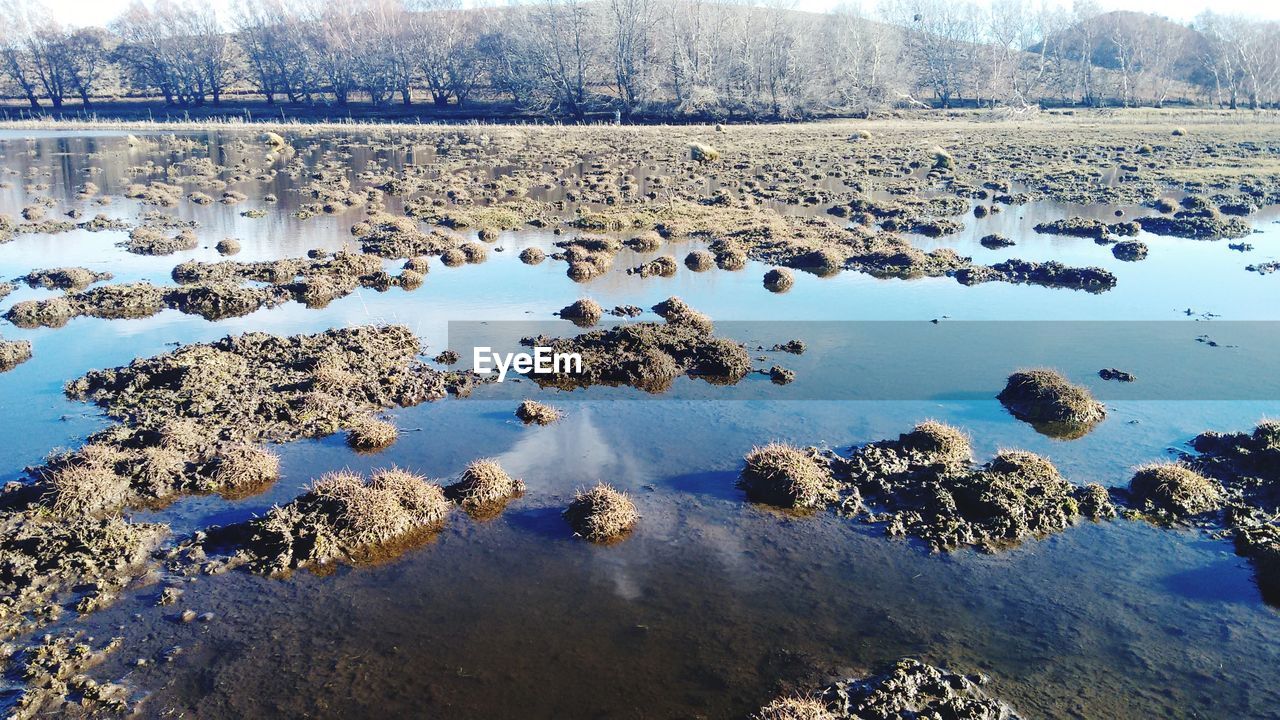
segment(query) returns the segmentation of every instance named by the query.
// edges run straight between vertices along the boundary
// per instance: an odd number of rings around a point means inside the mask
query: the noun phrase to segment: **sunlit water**
[[[1045,453],[1074,481],[1124,485],[1135,464],[1163,458],[1201,430],[1243,430],[1280,408],[1275,400],[1217,402],[1110,400],[1108,420],[1082,440],[1055,442],[1012,418],[990,397],[959,401],[715,400],[715,387],[681,379],[664,400],[635,400],[636,391],[615,388],[565,399],[526,382],[516,388],[563,405],[568,417],[551,427],[522,427],[512,415],[517,393],[510,385],[390,413],[403,435],[379,455],[356,455],[337,437],[281,445],[283,479],[264,494],[232,503],[215,496],[188,498],[143,518],[171,522],[176,534],[238,520],[293,498],[317,474],[342,467],[365,470],[394,464],[445,479],[476,457],[493,456],[530,488],[498,518],[481,524],[457,513],[436,541],[382,566],[272,580],[237,572],[191,581],[178,608],[216,613],[213,623],[175,623],[175,607],[156,607],[159,584],[128,595],[113,608],[76,621],[98,635],[122,634],[128,642],[97,674],[150,694],[142,713],[219,717],[301,716],[568,717],[733,717],[745,715],[771,696],[780,680],[813,677],[809,670],[855,673],[907,654],[992,677],[994,689],[1030,717],[1276,717],[1280,706],[1280,613],[1262,603],[1249,566],[1225,541],[1123,521],[1082,525],[996,556],[967,551],[942,556],[826,513],[800,519],[751,506],[733,486],[743,453],[775,438],[838,448],[897,435],[927,416],[955,424],[972,434],[979,459],[1008,446]],[[1243,266],[1280,255],[1274,214],[1259,213],[1251,254],[1229,250],[1226,243],[1147,237],[1149,259],[1125,264],[1092,240],[1036,235],[1035,222],[1083,213],[1110,219],[1113,210],[1040,203],[975,220],[959,236],[917,240],[922,247],[951,247],[984,263],[1012,257],[1108,267],[1120,278],[1114,291],[1097,294],[993,283],[969,289],[951,279],[881,280],[849,272],[825,279],[799,273],[790,293],[771,295],[760,283],[767,266],[643,280],[624,271],[649,257],[623,252],[608,276],[580,286],[565,278],[563,262],[525,267],[515,256],[525,246],[552,247],[550,233],[505,233],[485,264],[449,269],[435,263],[420,290],[359,291],[318,311],[294,303],[217,323],[171,311],[142,320],[75,319],[61,329],[0,328],[0,336],[32,340],[35,358],[0,377],[0,481],[14,480],[56,446],[73,446],[106,422],[95,408],[65,399],[62,384],[88,371],[249,330],[294,333],[373,322],[405,322],[436,352],[446,347],[448,321],[543,319],[578,297],[646,307],[675,294],[717,320],[1160,320],[1194,322],[1277,319],[1280,277],[1248,273]],[[298,201],[283,176],[269,187],[245,183],[246,203],[167,210],[200,221],[201,249],[153,259],[126,254],[121,231],[20,237],[0,247],[0,277],[14,278],[36,268],[74,264],[167,285],[171,268],[186,259],[217,260],[213,245],[227,235],[242,240],[241,260],[302,256],[310,247],[341,248],[361,211],[301,221],[288,216]],[[0,191],[0,211],[15,217],[29,200],[22,186],[28,169],[51,170],[52,217],[72,206],[133,220],[138,203],[118,198],[104,209],[73,199],[87,164],[106,168],[93,179],[108,194],[119,194],[127,166],[148,159],[117,136],[6,133],[0,148],[12,187]],[[574,491],[601,478],[633,493],[644,519],[623,543],[601,548],[576,540],[558,515]],[[1015,239],[1014,248],[985,250],[977,239],[994,231]],[[1262,398],[1276,398],[1277,377],[1249,377]],[[389,151],[350,146],[352,168]],[[0,304],[52,294],[23,287]],[[262,220],[239,216],[257,206],[270,211]],[[680,258],[696,243],[661,249]],[[839,365],[806,370],[841,375]]]

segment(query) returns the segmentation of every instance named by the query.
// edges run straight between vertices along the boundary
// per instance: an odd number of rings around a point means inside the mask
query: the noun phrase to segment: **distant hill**
[[[1147,48],[1157,43],[1170,54],[1165,57],[1163,72],[1174,78],[1184,79],[1194,74],[1205,54],[1207,40],[1196,30],[1156,15],[1129,11],[1113,11],[1100,14],[1052,35],[1045,42],[1059,47],[1064,56],[1079,62],[1090,45],[1089,60],[1095,66],[1111,70],[1121,70],[1125,54],[1121,44],[1131,39]],[[1147,52],[1131,52],[1132,62],[1140,66]],[[1040,52],[1043,42],[1026,49],[1031,52]]]

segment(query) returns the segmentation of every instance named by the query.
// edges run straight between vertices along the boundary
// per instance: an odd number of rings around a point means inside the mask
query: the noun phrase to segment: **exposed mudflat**
[[[710,127],[343,127],[0,130],[0,483],[0,603],[5,711],[13,715],[510,717],[890,717],[906,712],[954,717],[1273,717],[1280,701],[1273,670],[1280,661],[1280,439],[1274,381],[1244,373],[1208,378],[1237,400],[1182,400],[1163,367],[1256,351],[1276,313],[1280,125],[1264,114],[1125,112],[1115,114]],[[975,393],[956,376],[916,377],[917,359],[855,342],[840,356],[812,321],[898,320],[944,331],[952,321],[1154,321],[1185,330],[1186,340],[1157,359],[1121,352],[1114,340],[1047,358],[998,344],[970,349],[1000,361]],[[469,339],[486,333],[583,355],[583,372],[475,375]],[[900,367],[892,388],[867,387],[884,360]],[[1251,336],[1223,323],[1261,320]]]

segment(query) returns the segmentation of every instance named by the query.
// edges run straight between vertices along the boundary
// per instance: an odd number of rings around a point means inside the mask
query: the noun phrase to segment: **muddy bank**
[[[1260,423],[1250,432],[1222,433],[1210,431],[1197,436],[1190,444],[1196,453],[1184,455],[1183,462],[1190,471],[1204,479],[1204,483],[1194,483],[1178,495],[1182,512],[1174,515],[1173,520],[1205,519],[1223,528],[1234,540],[1236,551],[1253,562],[1264,599],[1272,605],[1280,605],[1280,423],[1269,419]],[[1131,492],[1140,497],[1143,488],[1131,486]]]
[[[20,279],[30,287],[69,290],[80,290],[92,284],[112,279],[113,275],[109,272],[97,272],[81,267],[61,267],[33,271]]]
[[[129,707],[130,689],[116,683],[101,683],[87,676],[87,672],[101,663],[123,643],[120,637],[102,643],[81,633],[48,634],[37,643],[18,649],[6,648],[10,653],[7,673],[9,680],[23,684],[22,689],[12,701],[8,717],[18,720],[54,715],[62,717],[116,717],[125,714]]]
[[[840,681],[807,695],[781,697],[766,705],[753,717],[757,720],[825,720],[883,718],[945,718],[949,720],[1017,720],[1023,716],[1004,702],[987,694],[983,687],[988,681],[985,676],[955,674],[913,659],[904,659],[882,674]]]
[[[653,393],[664,392],[678,376],[687,375],[718,384],[733,384],[742,379],[751,369],[751,359],[743,346],[731,340],[712,336],[713,326],[709,318],[693,309],[676,297],[654,306],[653,310],[666,319],[663,323],[644,322],[621,325],[568,338],[525,338],[521,344],[551,347],[553,353],[579,353],[582,360],[581,372],[528,373],[529,377],[540,385],[570,390],[594,385],[631,386]]]
[[[293,300],[312,308],[321,308],[364,287],[384,292],[395,286],[410,291],[424,283],[423,273],[406,267],[396,276],[385,272],[378,257],[340,250],[335,254],[315,253],[310,257],[244,263],[233,261],[207,263],[192,261],[178,265],[171,273],[178,287],[157,286],[144,282],[101,286],[56,297],[15,303],[5,314],[6,319],[21,327],[62,327],[72,319],[83,316],[109,319],[142,318],[170,309],[212,320],[244,316],[261,309],[275,307]]]
[[[31,492],[12,484],[0,496],[6,508],[0,516],[0,624],[0,638],[29,633],[55,621],[68,612],[88,612],[111,603],[120,592],[146,575],[150,553],[167,533],[167,526],[132,523],[114,516],[94,517],[95,513],[78,513],[67,516],[41,508],[12,509],[7,506],[29,503]]]
[[[6,372],[31,359],[32,355],[32,347],[30,342],[25,340],[6,340],[0,337],[0,372]]]
[[[418,357],[423,347],[404,325],[335,329],[319,334],[282,337],[259,333],[228,337],[214,343],[193,345],[114,369],[94,371],[67,384],[68,397],[96,402],[118,424],[96,433],[82,449],[54,458],[33,473],[37,482],[50,486],[52,502],[71,492],[67,477],[78,477],[79,468],[94,468],[95,486],[116,488],[111,495],[121,505],[165,499],[181,492],[218,492],[235,496],[258,491],[275,479],[279,462],[260,444],[328,435],[369,423],[372,413],[385,408],[412,405],[470,391],[477,379],[471,373],[435,370]]]

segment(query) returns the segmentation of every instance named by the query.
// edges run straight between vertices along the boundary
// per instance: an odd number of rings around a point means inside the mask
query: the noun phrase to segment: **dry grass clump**
[[[1222,489],[1218,483],[1197,473],[1186,466],[1174,463],[1157,463],[1139,467],[1130,482],[1129,489],[1131,495],[1145,510],[1180,518],[1202,514],[1219,508],[1223,501]]]
[[[719,159],[721,155],[719,151],[710,145],[698,142],[694,142],[689,144],[689,151],[690,159],[696,162],[703,163],[713,162]]]
[[[523,249],[519,255],[520,261],[527,265],[536,265],[542,263],[546,256],[540,248],[533,247]]]
[[[626,246],[638,252],[651,252],[660,248],[663,243],[663,239],[661,235],[655,231],[649,230],[638,234],[625,241]]]
[[[573,321],[575,325],[582,327],[593,325],[599,321],[603,315],[603,308],[594,299],[584,298],[574,302],[559,311],[559,317]]]
[[[752,716],[752,720],[836,720],[836,716],[820,700],[812,698],[777,698],[762,708]]]
[[[32,347],[30,341],[20,340],[13,341],[0,339],[0,372],[5,372],[28,360],[32,357]]]
[[[478,230],[477,236],[481,241],[490,243],[498,241],[499,236],[499,229],[492,227],[483,227]]]
[[[96,282],[109,280],[114,276],[109,272],[97,272],[81,267],[60,267],[50,269],[36,270],[29,273],[21,278],[27,285],[34,288],[38,287],[67,290],[81,290]]]
[[[592,542],[606,542],[620,538],[635,527],[639,519],[638,511],[629,496],[606,483],[602,482],[589,489],[577,492],[563,516],[577,535]]]
[[[666,277],[670,277],[675,275],[678,269],[677,263],[674,257],[666,255],[654,259],[639,266],[628,270],[628,274],[634,274],[644,278],[653,276]]]
[[[220,255],[226,256],[238,254],[241,250],[241,243],[237,240],[233,238],[225,238],[218,242],[215,248]]]
[[[714,328],[713,324],[709,317],[691,307],[680,298],[674,296],[653,306],[652,310],[672,325],[691,327],[708,334],[712,332]]]
[[[488,510],[499,510],[510,500],[523,494],[526,488],[522,480],[512,478],[493,458],[485,458],[470,462],[460,476],[458,481],[446,488],[445,494],[469,512],[478,512],[482,514]]]
[[[458,249],[462,252],[466,262],[473,264],[484,263],[488,256],[488,249],[483,245],[472,242],[468,242],[460,245]]]
[[[695,272],[701,272],[708,271],[716,267],[716,263],[715,256],[707,250],[694,250],[687,255],[684,262],[687,268]]]
[[[562,413],[558,408],[529,399],[524,399],[514,413],[523,423],[528,424],[548,425],[561,419]]]
[[[763,282],[765,287],[772,292],[778,293],[782,293],[786,292],[794,286],[794,276],[789,270],[785,269],[776,268],[770,270],[765,274]]]
[[[329,473],[316,480],[308,492],[286,505],[275,507],[264,516],[243,524],[243,551],[253,568],[261,572],[285,572],[298,567],[322,565],[335,561],[354,563],[375,561],[401,552],[413,542],[441,528],[451,507],[440,487],[413,473],[392,468],[375,472],[369,482],[349,471]]]
[[[406,260],[402,267],[405,270],[411,270],[422,275],[428,274],[430,267],[428,259],[424,256],[420,256]]]
[[[465,252],[458,248],[451,248],[440,254],[441,263],[447,267],[458,267],[467,263],[467,256]]]
[[[755,447],[746,457],[746,465],[737,483],[752,501],[782,507],[811,509],[824,507],[837,499],[837,485],[829,469],[818,461],[813,452],[783,443],[771,443],[761,447]]]
[[[232,496],[242,497],[264,488],[277,480],[280,474],[280,461],[278,455],[263,447],[246,443],[234,443],[221,448],[211,464],[210,477],[210,489]]]
[[[1102,420],[1106,414],[1105,407],[1093,397],[1087,388],[1071,384],[1065,377],[1052,369],[1033,369],[1016,372],[1009,376],[1006,386],[997,397],[1014,415],[1025,421],[1033,423],[1060,423],[1089,426]]]
[[[969,436],[963,431],[953,426],[933,420],[925,420],[914,427],[912,431],[901,436],[900,441],[903,449],[927,458],[925,464],[952,470],[958,470],[968,466],[972,461],[972,449]]]
[[[286,140],[279,134],[272,131],[265,131],[260,137],[261,141],[270,147],[277,149],[281,148],[287,145]]]
[[[395,425],[389,422],[370,417],[366,417],[358,422],[348,430],[347,439],[348,445],[360,452],[377,452],[393,444],[398,439],[398,431]]]
[[[122,456],[119,452],[107,446],[87,445],[76,453],[55,461],[40,476],[47,489],[44,501],[57,515],[65,517],[93,516],[117,510],[125,505],[130,496],[130,480],[116,473],[114,465]]]

